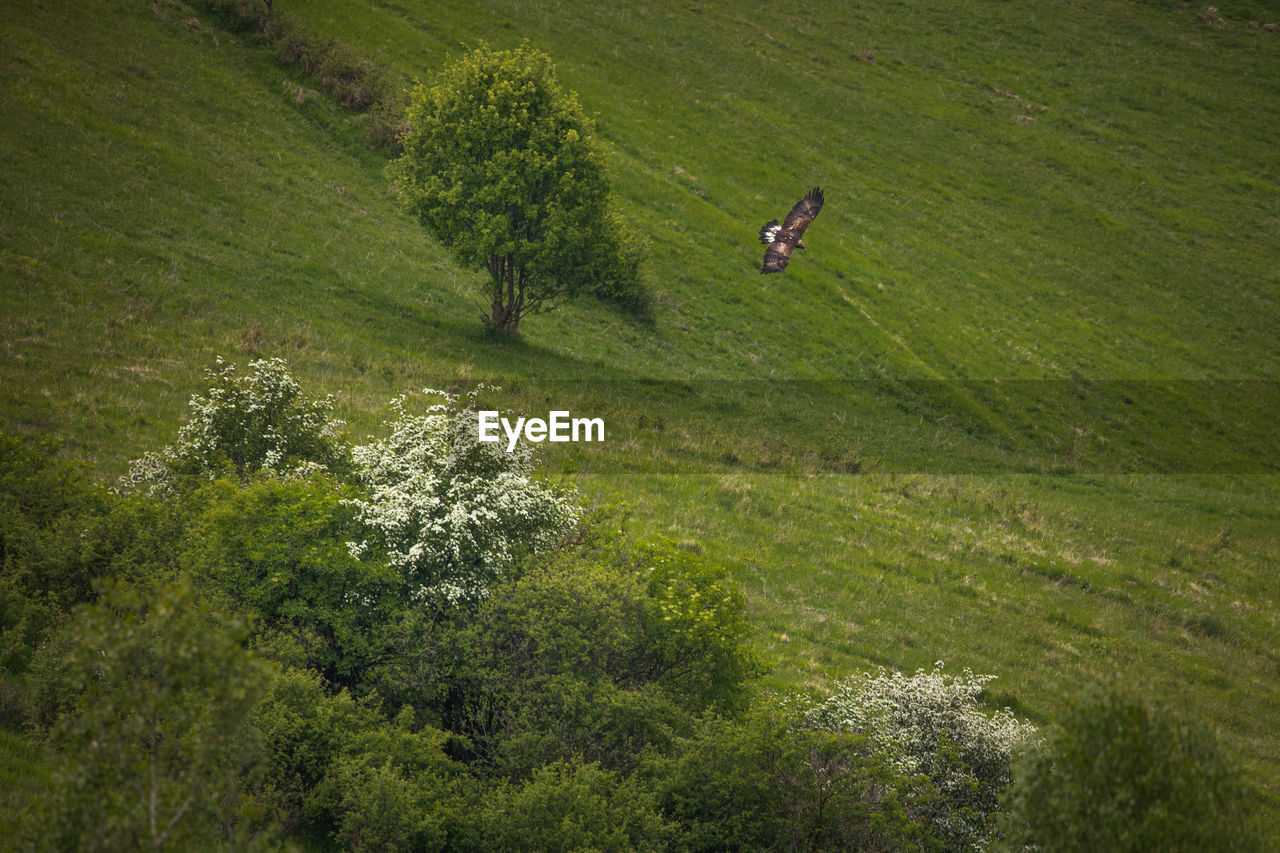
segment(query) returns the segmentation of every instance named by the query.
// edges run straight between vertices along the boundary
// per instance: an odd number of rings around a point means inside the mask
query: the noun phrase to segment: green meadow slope
[[[277,0],[287,15],[423,80],[479,39],[510,47],[525,38],[551,55],[611,151],[621,209],[652,245],[648,273],[659,297],[652,325],[585,301],[527,321],[515,343],[486,338],[473,305],[478,275],[458,268],[394,204],[363,117],[344,112],[252,38],[230,33],[196,3],[12,0],[0,15],[0,428],[56,436],[106,479],[122,473],[129,459],[169,441],[213,359],[282,356],[314,394],[332,393],[356,435],[385,415],[392,395],[428,384],[498,379],[525,411],[565,406],[606,417],[609,443],[550,454],[549,468],[574,474],[588,500],[626,500],[633,524],[729,564],[745,587],[776,686],[813,685],[878,664],[910,670],[936,661],[999,675],[991,699],[1043,724],[1080,684],[1115,671],[1224,733],[1280,826],[1280,657],[1276,594],[1280,549],[1280,394],[1280,38],[1265,3],[1219,4],[1217,13],[1159,2],[935,3],[578,3]],[[760,277],[756,230],[817,183],[828,202],[786,275]]]

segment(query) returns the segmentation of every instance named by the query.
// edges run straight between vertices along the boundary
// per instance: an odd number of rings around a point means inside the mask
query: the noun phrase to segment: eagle
[[[794,205],[780,226],[776,219],[769,222],[760,229],[760,241],[766,245],[762,269],[762,274],[781,272],[787,267],[793,250],[807,248],[801,239],[805,230],[821,210],[824,199],[822,189],[815,187],[798,202]]]

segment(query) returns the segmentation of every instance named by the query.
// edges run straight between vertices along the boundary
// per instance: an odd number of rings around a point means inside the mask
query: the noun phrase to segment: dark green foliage
[[[76,466],[56,460],[53,445],[22,440],[0,434],[0,562],[7,587],[27,598],[42,602],[59,612],[93,598],[92,581],[104,566],[92,537],[86,536],[86,528],[95,527],[108,510],[107,493]],[[6,609],[0,625],[7,629],[23,618]]]
[[[749,680],[759,671],[745,641],[744,601],[724,573],[685,555],[642,553],[630,555],[616,543],[588,547],[530,566],[520,577],[497,588],[474,617],[455,627],[441,645],[438,666],[447,689],[442,710],[446,727],[468,738],[476,755],[502,775],[525,776],[538,765],[560,761],[595,762],[608,769],[628,770],[644,748],[667,746],[675,732],[688,728],[689,714],[711,708],[733,711],[744,705]]]
[[[242,647],[244,629],[198,604],[189,588],[166,587],[151,601],[119,584],[110,588],[99,603],[84,608],[64,630],[64,642],[50,648],[73,704],[52,730],[63,755],[62,766],[30,829],[34,848],[119,850],[170,846],[177,848],[219,842],[242,848],[259,839],[272,828],[254,795],[260,783],[261,745],[248,719],[265,691],[269,671]]]
[[[217,482],[193,497],[207,508],[192,522],[191,547],[185,565],[205,590],[233,608],[253,615],[255,642],[288,658],[290,648],[301,656],[291,662],[317,669],[331,680],[350,684],[370,662],[373,629],[394,612],[394,598],[399,589],[396,574],[384,564],[354,558],[346,545],[359,534],[353,510],[344,500],[351,490],[325,475],[298,480],[263,479],[238,488],[225,480]]]
[[[1252,851],[1265,849],[1251,813],[1251,799],[1236,765],[1224,754],[1213,731],[1187,721],[1127,689],[1112,685],[1089,688],[1069,705],[1043,750],[1027,759],[1009,799],[1006,822],[1012,850],[1027,844],[1044,851]]]
[[[654,759],[644,769],[652,775],[663,814],[680,828],[674,849],[686,851],[843,850],[921,850],[938,848],[918,810],[928,800],[928,780],[900,776],[858,736],[800,729],[784,716],[761,706],[739,723],[713,718],[702,722],[694,736],[683,740],[673,756]]]
[[[462,266],[488,272],[487,321],[504,334],[516,335],[521,318],[549,306],[555,299],[581,292],[598,292],[639,309],[647,306],[639,276],[640,250],[619,216],[611,210],[604,156],[593,139],[593,126],[573,93],[561,90],[549,56],[524,44],[514,50],[497,50],[483,44],[443,70],[434,86],[419,85],[412,91],[402,154],[388,170],[404,206]]]
[[[652,851],[666,849],[670,830],[655,810],[652,795],[633,781],[589,764],[552,764],[538,769],[524,785],[500,784],[487,795],[477,826],[474,849],[557,853],[573,851]]]
[[[464,811],[459,808],[466,791],[460,768],[443,753],[444,734],[430,727],[417,725],[412,710],[406,707],[391,721],[371,704],[354,700],[345,690],[330,695],[313,673],[288,669],[274,680],[268,698],[254,718],[269,755],[266,771],[269,796],[281,820],[296,834],[335,838],[351,849],[445,849],[449,839],[459,833]]]
[[[96,582],[110,577],[149,583],[165,574],[162,566],[172,558],[174,542],[169,514],[158,504],[115,496],[91,481],[79,467],[57,460],[54,445],[0,436],[0,725],[18,729],[43,712],[33,692],[22,689],[19,676],[31,666],[34,649],[47,639],[50,631],[65,620],[74,606],[97,599]]]

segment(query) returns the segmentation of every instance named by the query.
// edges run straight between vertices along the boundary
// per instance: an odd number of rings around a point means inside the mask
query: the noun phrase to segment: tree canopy
[[[516,335],[521,318],[547,307],[558,298],[586,291],[607,297],[633,308],[643,307],[645,296],[639,275],[640,250],[611,204],[604,157],[593,138],[593,126],[573,92],[560,89],[550,57],[524,44],[513,50],[497,50],[483,44],[443,70],[433,85],[419,84],[412,93],[401,156],[390,165],[390,174],[404,206],[461,265],[489,273],[487,320],[506,335]]]

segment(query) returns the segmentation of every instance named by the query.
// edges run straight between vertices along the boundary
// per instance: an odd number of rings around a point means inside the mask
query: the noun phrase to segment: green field
[[[651,324],[586,299],[525,321],[515,342],[487,337],[474,307],[482,275],[458,267],[396,205],[384,172],[388,154],[367,144],[368,116],[342,110],[312,81],[277,63],[269,45],[180,0],[8,0],[0,19],[0,430],[55,437],[105,481],[171,439],[213,361],[280,356],[314,395],[332,394],[353,435],[364,437],[403,390],[495,380],[529,414],[562,407],[605,417],[609,441],[547,454],[547,469],[574,478],[587,502],[626,501],[634,529],[666,537],[729,567],[745,589],[772,687],[815,686],[880,665],[910,671],[936,662],[998,675],[989,699],[1043,725],[1081,685],[1115,674],[1219,730],[1259,794],[1271,826],[1280,821],[1280,237],[1280,30],[1280,12],[1267,3],[1090,2],[648,3],[276,0],[282,12],[412,78],[425,79],[480,40],[511,48],[524,39],[551,55],[609,151],[620,209],[651,246],[645,273],[658,295]],[[761,277],[756,231],[818,184],[827,203],[785,275]],[[15,744],[9,761],[37,761]]]

